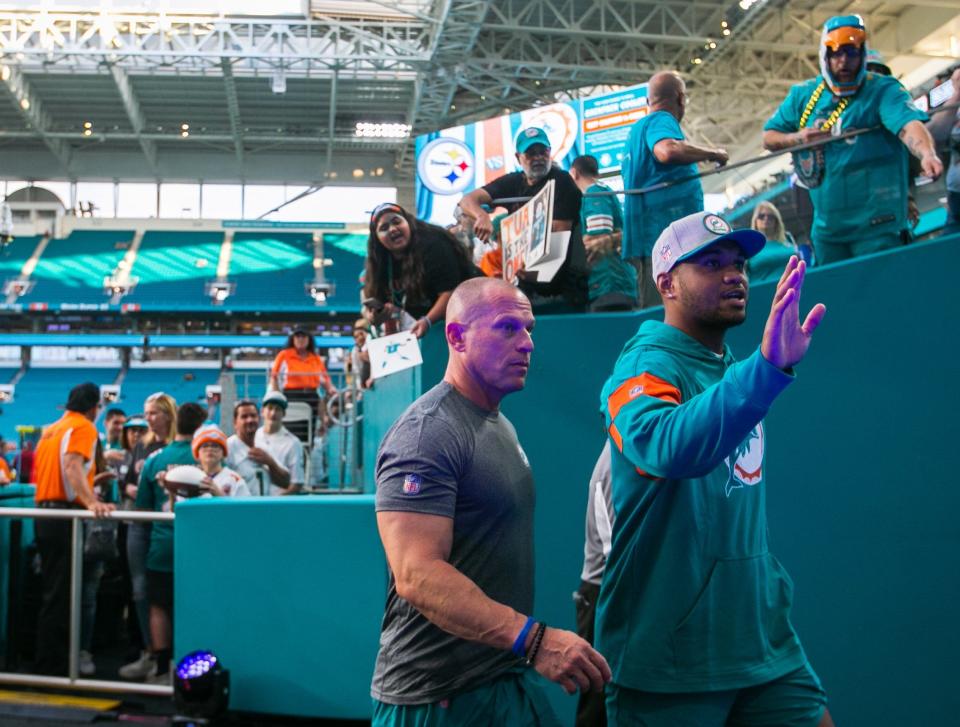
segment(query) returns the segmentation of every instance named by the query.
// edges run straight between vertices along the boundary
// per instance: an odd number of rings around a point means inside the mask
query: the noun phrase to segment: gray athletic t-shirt
[[[450,564],[473,581],[489,598],[529,615],[533,606],[533,531],[534,489],[531,469],[512,425],[502,413],[485,411],[468,400],[447,383],[440,383],[413,403],[386,434],[379,450],[376,471],[376,510],[427,513],[454,519]],[[379,649],[371,689],[372,698],[391,704],[421,704],[435,702],[494,679],[520,662],[511,652],[460,639],[436,627],[397,593],[391,572]]]
[[[581,574],[581,580],[600,586],[611,546],[614,515],[612,496],[611,450],[608,439],[595,465],[589,485],[585,527],[584,563]]]

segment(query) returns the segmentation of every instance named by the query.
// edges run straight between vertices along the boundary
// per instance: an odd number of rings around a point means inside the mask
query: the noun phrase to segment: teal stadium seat
[[[146,310],[200,310],[210,307],[210,302],[203,287],[215,277],[224,233],[215,231],[148,231],[144,235],[130,275],[139,280],[133,291],[122,299],[122,303],[136,303]]]
[[[264,310],[283,311],[307,311],[316,309],[303,285],[314,278],[312,234],[269,232],[239,232],[234,236],[229,279],[236,284],[235,293],[227,300],[227,306],[233,310],[256,311]],[[359,279],[365,254],[365,241],[360,251],[355,239],[362,236],[345,234],[326,234],[324,254],[334,263],[325,270],[327,280],[336,284],[336,294],[328,301],[327,310],[349,311],[358,309]]]
[[[6,245],[0,253],[0,280],[5,281],[10,278],[15,278],[19,276],[24,265],[33,253],[40,238],[39,236],[23,236],[15,238],[13,242]]]
[[[121,384],[121,393],[118,405],[128,414],[142,413],[145,398],[155,393],[161,391],[171,395],[179,405],[191,401],[205,406],[206,386],[218,383],[219,377],[219,369],[196,368],[174,368],[166,369],[149,367],[151,368],[132,368],[128,370]]]
[[[34,289],[21,299],[21,303],[37,303],[100,304],[107,303],[108,299],[103,290],[103,279],[111,275],[126,252],[126,244],[133,240],[134,230],[78,230],[71,233],[67,238],[50,240],[32,276],[35,281]]]
[[[7,440],[16,441],[16,426],[21,425],[43,426],[53,422],[62,416],[69,391],[73,386],[88,381],[101,385],[114,383],[120,368],[30,368],[16,385],[14,402],[0,404],[0,431]],[[4,382],[9,382],[17,369],[5,369],[0,376]]]

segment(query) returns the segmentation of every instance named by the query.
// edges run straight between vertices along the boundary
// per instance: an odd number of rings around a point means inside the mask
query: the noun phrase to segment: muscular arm
[[[408,601],[429,620],[440,628],[460,638],[504,650],[510,649],[514,639],[525,623],[525,617],[509,607],[492,600],[474,583],[448,562],[453,538],[453,519],[443,516],[404,512],[379,512],[377,516],[378,526],[399,596]]]
[[[924,175],[936,180],[942,173],[943,167],[936,153],[933,138],[924,124],[918,120],[913,120],[904,125],[898,135],[900,139],[910,152],[921,161],[921,165]]]
[[[805,128],[795,132],[784,132],[771,129],[763,132],[762,145],[767,151],[777,151],[816,141],[825,141],[830,139],[832,135],[829,131],[822,131],[812,128]]]
[[[481,643],[496,649],[509,650],[527,618],[510,607],[490,599],[477,585],[448,562],[453,540],[453,520],[449,517],[418,513],[385,511],[377,513],[378,527],[398,594],[438,627],[462,639]],[[610,677],[610,671],[603,657],[575,634],[557,629],[547,629],[533,667],[541,674],[558,683],[570,694],[578,688],[599,690]],[[533,636],[532,630],[526,639],[528,648]]]
[[[726,151],[698,145],[676,139],[663,139],[655,144],[653,148],[653,153],[657,160],[665,164],[683,164],[705,162],[716,162],[724,165],[728,159]]]

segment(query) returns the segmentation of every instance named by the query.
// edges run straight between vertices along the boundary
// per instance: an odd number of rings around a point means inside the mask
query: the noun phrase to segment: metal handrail
[[[0,508],[0,517],[15,519],[31,518],[35,519],[72,520],[70,566],[71,574],[70,611],[69,623],[70,627],[68,662],[68,677],[60,677],[32,674],[0,672],[0,684],[25,686],[52,687],[105,692],[142,694],[158,696],[173,696],[172,685],[155,685],[120,681],[83,679],[79,678],[80,615],[82,592],[83,562],[81,555],[83,544],[81,521],[98,517],[93,512],[83,509],[7,508]],[[167,522],[175,520],[175,513],[170,513],[116,510],[106,514],[106,519],[142,522]]]
[[[856,129],[824,139],[787,147],[726,165],[721,165],[678,178],[641,188],[588,192],[583,192],[583,197],[598,197],[643,195],[686,183],[692,180],[706,177],[758,163],[769,161],[775,157],[826,145],[852,138],[867,133],[883,129],[883,124],[860,129]],[[519,196],[492,199],[490,205],[504,205],[528,202],[533,196]],[[926,113],[931,116],[947,111],[960,109],[960,105],[943,105]]]

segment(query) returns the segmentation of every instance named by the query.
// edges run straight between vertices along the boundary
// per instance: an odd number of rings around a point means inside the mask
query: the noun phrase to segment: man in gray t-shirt
[[[390,568],[390,582],[371,694],[374,699],[373,725],[418,724],[458,725],[465,724],[549,725],[556,722],[534,671],[562,685],[566,691],[601,689],[611,676],[604,658],[574,633],[548,627],[527,616],[533,608],[533,477],[512,425],[498,409],[503,397],[524,387],[530,360],[534,320],[529,301],[520,291],[498,279],[478,278],[462,283],[452,294],[445,314],[449,359],[445,380],[413,403],[388,432],[381,445],[376,468],[378,525]]]

